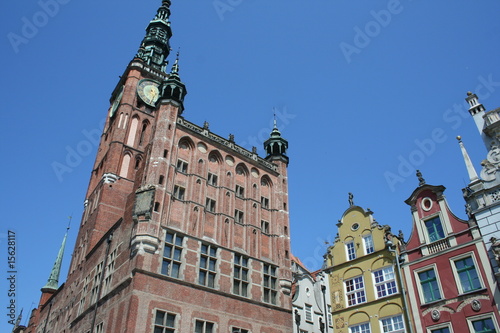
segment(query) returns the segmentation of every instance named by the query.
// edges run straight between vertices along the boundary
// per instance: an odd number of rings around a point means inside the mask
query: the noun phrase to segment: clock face
[[[137,93],[143,102],[149,105],[154,107],[156,103],[160,96],[159,88],[159,83],[155,81],[147,79],[142,79],[139,83],[137,87]]]

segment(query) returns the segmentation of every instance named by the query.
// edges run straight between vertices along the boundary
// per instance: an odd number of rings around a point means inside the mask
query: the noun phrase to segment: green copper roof
[[[59,251],[55,262],[51,272],[47,283],[42,289],[50,289],[57,290],[59,286],[59,279],[61,268],[64,252],[64,250],[68,233],[69,227],[63,239],[63,241]]]

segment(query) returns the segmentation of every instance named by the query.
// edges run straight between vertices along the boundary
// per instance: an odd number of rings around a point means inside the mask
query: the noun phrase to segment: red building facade
[[[163,0],[156,16],[149,24],[146,35],[136,56],[129,64],[112,94],[109,114],[101,139],[86,197],[85,207],[66,283],[58,288],[43,288],[39,307],[33,313],[27,332],[194,332],[198,333],[237,332],[287,333],[292,331],[290,254],[287,177],[287,144],[276,127],[264,145],[267,156],[263,158],[237,145],[231,135],[228,140],[210,132],[208,122],[199,127],[182,117],[186,88],[179,77],[179,64],[177,58],[169,74],[165,73],[170,47],[170,0]]]
[[[401,249],[402,268],[408,293],[408,302],[413,320],[413,332],[439,333],[462,332],[499,332],[500,317],[497,306],[499,300],[498,289],[494,280],[486,249],[475,221],[471,217],[468,221],[457,218],[450,210],[444,196],[445,187],[428,185],[419,174],[420,185],[405,202],[412,207],[413,225],[412,233],[408,241]]]

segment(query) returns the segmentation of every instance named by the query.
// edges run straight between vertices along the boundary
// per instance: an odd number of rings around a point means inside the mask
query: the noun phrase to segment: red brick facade
[[[215,332],[230,332],[237,328],[252,332],[287,333],[292,331],[290,288],[291,284],[287,178],[287,158],[272,156],[264,159],[211,132],[207,124],[202,128],[182,118],[183,102],[172,98],[160,98],[154,107],[149,106],[137,95],[137,87],[142,79],[156,80],[160,85],[169,77],[136,57],[128,66],[112,96],[113,107],[105,125],[86,197],[85,207],[66,283],[47,300],[48,293],[43,294],[39,308],[35,310],[27,332],[151,332],[172,327],[177,332],[196,332],[202,329]]]

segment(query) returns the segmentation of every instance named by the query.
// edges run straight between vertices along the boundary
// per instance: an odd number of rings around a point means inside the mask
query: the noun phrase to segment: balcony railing
[[[428,245],[427,249],[428,247],[429,254],[433,254],[447,249],[451,247],[450,246],[449,238],[445,238],[440,240],[439,240]]]

